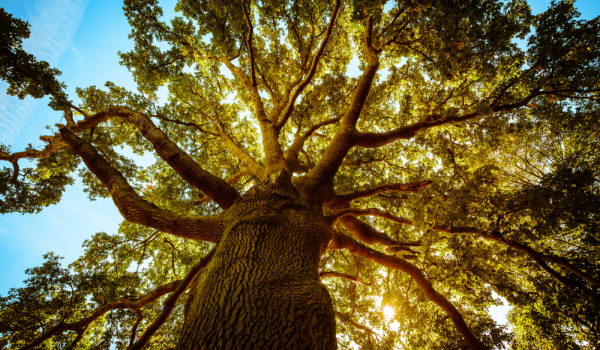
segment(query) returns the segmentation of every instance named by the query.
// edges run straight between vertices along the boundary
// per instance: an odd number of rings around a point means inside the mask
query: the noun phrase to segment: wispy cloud
[[[78,58],[79,67],[80,66],[81,66],[84,60],[84,59],[83,55],[79,52],[75,46],[72,46],[71,48]]]
[[[24,42],[24,49],[36,56],[38,60],[48,61],[51,66],[56,66],[62,54],[71,47],[72,40],[80,25],[88,0],[36,0],[29,18],[24,18],[31,24],[31,37]],[[0,88],[0,143],[9,144],[15,141],[22,129],[26,124],[38,105],[38,101],[31,99],[19,100],[18,98],[6,95],[6,83],[1,83]]]

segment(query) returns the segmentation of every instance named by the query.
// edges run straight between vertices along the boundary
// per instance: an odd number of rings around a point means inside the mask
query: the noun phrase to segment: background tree
[[[51,95],[51,107],[64,114],[65,123],[56,125],[53,135],[40,137],[48,146],[14,153],[4,146],[0,158],[13,164],[0,173],[2,212],[36,212],[58,200],[77,169],[91,198],[110,197],[125,219],[116,235],[100,233],[84,243],[86,253],[65,270],[55,255],[49,253],[43,266],[29,270],[26,285],[1,298],[0,337],[7,348],[155,348],[347,348],[356,344],[363,348],[483,349],[509,346],[516,349],[593,348],[600,346],[598,142],[597,130],[600,69],[600,19],[582,21],[570,1],[554,2],[546,12],[533,17],[526,2],[460,1],[352,1],[317,2],[305,1],[179,1],[176,10],[182,15],[165,24],[156,0],[127,0],[123,6],[131,25],[136,49],[120,56],[135,77],[139,91],[133,93],[113,84],[76,90],[82,103],[71,102],[56,78],[59,72],[21,50],[21,40],[29,35],[27,24],[0,10],[0,76],[10,84],[9,93],[22,97]],[[486,310],[499,302],[494,293],[510,301],[512,333],[493,321]],[[117,151],[124,144],[137,153],[154,152],[156,164],[143,169]],[[345,71],[353,56],[360,58],[362,75],[354,80]],[[167,85],[170,100],[157,104],[157,89]],[[20,158],[38,159],[36,168],[19,169]],[[514,40],[527,38],[527,50],[519,49]]]

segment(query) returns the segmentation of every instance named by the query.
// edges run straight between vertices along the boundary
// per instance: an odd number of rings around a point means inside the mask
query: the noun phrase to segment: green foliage
[[[359,219],[400,242],[413,242],[412,251],[396,252],[422,270],[435,288],[456,306],[475,335],[491,348],[536,349],[594,349],[600,347],[600,291],[554,262],[547,265],[572,284],[560,283],[529,256],[500,242],[468,234],[439,232],[433,226],[476,227],[501,238],[529,246],[541,253],[566,259],[594,278],[600,279],[600,148],[598,135],[600,76],[600,19],[581,21],[572,1],[553,2],[548,10],[534,17],[525,1],[368,1],[342,2],[342,8],[313,80],[306,86],[278,140],[284,150],[315,124],[345,114],[360,79],[348,76],[348,64],[357,57],[363,70],[368,62],[364,48],[365,19],[371,17],[381,64],[356,127],[361,132],[379,133],[405,126],[472,114],[482,114],[468,121],[444,124],[379,148],[352,148],[334,178],[335,192],[345,194],[386,184],[433,180],[432,184],[418,193],[387,192],[352,202],[354,208],[377,208],[414,221],[404,226],[373,216]],[[130,69],[139,87],[136,93],[108,82],[104,88],[90,87],[76,90],[81,101],[75,116],[82,119],[118,104],[146,114],[204,169],[226,180],[245,166],[219,137],[223,129],[237,146],[263,165],[265,154],[251,94],[228,63],[250,77],[250,59],[247,46],[249,28],[239,1],[178,1],[176,18],[163,22],[161,7],[156,0],[126,0],[123,8],[131,26],[135,50],[121,54],[122,64]],[[26,285],[0,298],[0,339],[7,348],[20,348],[60,321],[74,322],[90,315],[95,308],[120,298],[136,298],[163,284],[181,278],[208,250],[208,244],[177,238],[124,221],[117,234],[99,233],[84,243],[85,255],[64,269],[55,255],[48,254],[44,266],[28,270]],[[328,251],[321,260],[320,269],[357,276],[364,284],[333,278],[324,279],[337,312],[372,332],[338,319],[339,348],[464,349],[465,344],[445,312],[429,301],[411,277],[345,251]],[[254,27],[253,48],[259,92],[268,115],[285,97],[286,89],[312,58],[334,8],[330,2],[269,0],[247,4]],[[221,210],[211,201],[194,205],[204,195],[179,177],[162,158],[146,169],[118,153],[125,145],[140,155],[154,150],[133,124],[114,118],[80,133],[148,202],[182,216],[217,215]],[[39,161],[36,168],[21,170],[17,186],[10,184],[13,170],[0,171],[0,211],[30,213],[57,202],[78,162],[71,152],[61,151]],[[0,10],[0,77],[10,83],[10,92],[21,97],[51,95],[66,101],[56,77],[60,73],[21,50],[20,42],[30,34],[25,23]],[[137,315],[129,310],[111,311],[90,325],[80,345],[91,348],[126,348]],[[309,169],[319,161],[338,129],[338,122],[321,128],[306,142],[297,162]],[[148,347],[160,349],[175,346],[181,328],[185,297]],[[90,198],[111,196],[91,172],[81,166],[79,172]],[[496,324],[487,311],[505,300],[512,306],[510,328]],[[69,331],[43,344],[44,348],[66,348],[76,335]],[[142,330],[162,311],[158,301],[144,308]],[[247,174],[233,185],[241,194],[261,180]],[[157,89],[167,87],[169,100],[157,103]],[[391,307],[396,314],[386,318],[383,308]],[[515,44],[528,37],[526,51]]]
[[[18,182],[16,186],[11,183],[14,170],[4,167],[0,173],[0,213],[19,212],[23,214],[30,213],[36,213],[40,211],[45,207],[59,202],[66,187],[73,184],[75,180],[68,174],[74,171],[79,163],[79,159],[71,152],[66,151],[62,151],[53,154],[47,158],[38,160],[35,168],[29,168],[21,169],[19,173]]]
[[[29,37],[30,33],[27,22],[14,18],[2,8],[0,8],[0,78],[9,84],[7,91],[8,95],[18,96],[21,100],[27,96],[35,98],[40,98],[48,95],[52,96],[51,106],[57,106],[66,101],[66,94],[62,91],[65,85],[56,81],[56,76],[60,75],[60,71],[50,67],[48,63],[44,61],[40,62],[36,60],[34,56],[25,52],[22,48],[22,41]]]

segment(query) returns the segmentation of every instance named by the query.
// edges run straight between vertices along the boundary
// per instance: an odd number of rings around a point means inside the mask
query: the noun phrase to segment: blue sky
[[[69,96],[75,98],[74,87],[103,86],[107,80],[135,91],[132,77],[127,70],[119,65],[118,51],[126,52],[134,47],[127,37],[130,29],[122,10],[122,1],[116,0],[0,0],[0,6],[16,17],[28,21],[31,25],[32,36],[24,43],[25,49],[64,72],[61,78],[68,86]],[[25,278],[24,269],[40,265],[44,253],[52,251],[65,258],[65,263],[69,263],[82,254],[81,244],[94,233],[102,231],[114,234],[122,218],[110,200],[89,201],[83,192],[81,182],[68,188],[59,204],[44,209],[41,213],[33,215],[7,214],[0,217],[0,284],[0,295],[6,295],[10,287],[20,287]],[[0,142],[12,145],[13,151],[23,150],[29,142],[36,146],[42,146],[39,136],[47,134],[46,126],[60,122],[61,115],[47,108],[47,99],[36,101],[29,99],[22,101],[5,94],[6,84],[0,81]],[[600,0],[581,0],[576,3],[584,18],[592,18],[600,14]],[[530,1],[534,14],[543,11],[551,1]],[[163,1],[165,14],[172,15],[174,0]],[[20,166],[26,166],[23,159]],[[147,158],[140,160],[147,162]]]

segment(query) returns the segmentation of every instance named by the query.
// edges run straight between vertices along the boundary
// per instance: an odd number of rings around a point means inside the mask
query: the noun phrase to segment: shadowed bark
[[[336,349],[335,318],[328,292],[321,283],[317,267],[321,255],[326,249],[330,236],[329,229],[298,195],[291,184],[289,173],[283,172],[252,189],[229,209],[224,218],[225,231],[214,258],[200,278],[189,307],[178,349]]]

